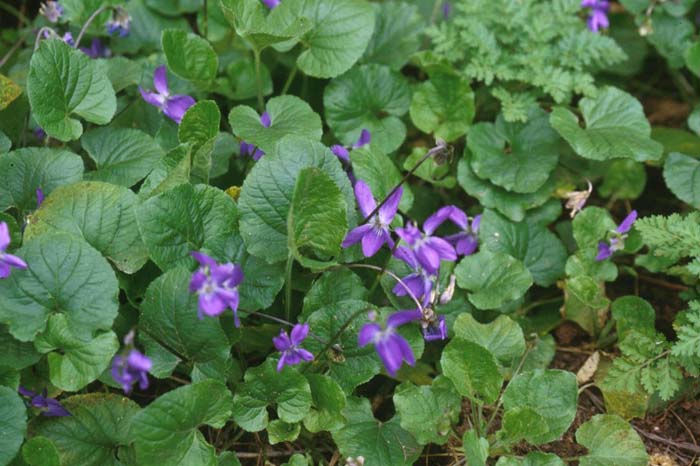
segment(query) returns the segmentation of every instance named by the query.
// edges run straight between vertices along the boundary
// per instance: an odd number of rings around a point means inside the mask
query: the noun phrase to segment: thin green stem
[[[493,411],[486,424],[485,433],[488,433],[489,430],[498,413],[498,412],[503,401],[503,390],[499,395],[498,399]],[[511,380],[520,373],[524,365],[526,359],[530,352],[533,350],[534,346],[533,344],[528,344],[526,350],[523,355],[517,367],[511,376]]]
[[[3,1],[0,1],[0,9],[4,10],[10,14],[14,16],[20,21],[24,23],[28,23],[29,22],[27,18],[18,9],[10,5]]]
[[[80,43],[82,39],[88,28],[92,23],[101,13],[112,7],[103,5],[92,13],[90,17],[86,21],[82,27],[75,41],[74,49],[79,48]]]
[[[396,242],[385,262],[381,270],[377,275],[368,293],[368,296],[371,297],[375,291],[379,284],[382,277],[386,271],[389,265],[391,258],[398,247],[399,242]]]
[[[294,256],[290,253],[288,257],[286,268],[285,299],[285,315],[287,320],[289,321],[291,317],[291,310],[292,288],[292,274],[294,262]]]
[[[208,0],[204,0],[203,3],[203,33],[204,37],[208,39]]]
[[[257,94],[258,104],[258,109],[259,113],[264,112],[265,107],[263,93],[263,86],[261,72],[261,52],[256,48],[253,49],[254,56],[256,77]]]
[[[0,68],[2,68],[17,50],[23,45],[26,40],[28,36],[28,34],[19,39],[12,47],[3,57],[0,61]]]
[[[285,95],[288,91],[296,75],[298,70],[298,66],[296,65],[295,65],[292,70],[289,74],[281,92],[281,95]]]
[[[565,298],[562,296],[555,296],[557,297],[548,298],[535,301],[532,302],[526,306],[522,307],[519,311],[520,315],[525,315],[531,310],[537,307],[547,304],[555,303],[556,302],[561,301]]]

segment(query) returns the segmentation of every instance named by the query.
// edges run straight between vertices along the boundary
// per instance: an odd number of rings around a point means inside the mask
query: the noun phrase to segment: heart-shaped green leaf
[[[137,207],[137,221],[144,241],[148,249],[151,260],[163,270],[194,263],[190,256],[190,252],[206,249],[218,255],[222,254],[228,237],[236,232],[237,208],[231,198],[223,192],[212,186],[183,184],[150,199]]]
[[[27,82],[27,89],[34,118],[48,135],[62,141],[76,140],[82,135],[83,127],[74,115],[79,116],[92,123],[103,125],[109,123],[116,111],[116,98],[111,83],[100,67],[85,54],[71,47],[59,39],[43,40],[37,51],[32,55]]]
[[[589,449],[589,453],[579,459],[581,466],[645,466],[649,460],[644,444],[631,425],[618,416],[601,414],[595,416],[579,427],[576,433],[576,441]]]
[[[52,231],[63,231],[81,237],[115,264],[118,269],[126,273],[135,273],[147,262],[148,255],[136,222],[136,214],[137,196],[129,189],[111,184],[99,182],[81,182],[57,188],[44,202],[39,210],[33,215],[25,234],[27,240]]]
[[[536,445],[550,442],[556,440],[564,434],[574,420],[576,414],[578,395],[578,387],[575,375],[571,372],[559,370],[535,370],[522,373],[512,379],[504,392],[502,397],[505,413],[517,409],[531,409],[545,420],[548,429],[539,435],[529,434],[529,441]]]
[[[34,210],[37,205],[36,189],[41,188],[46,197],[59,186],[74,183],[81,180],[83,175],[83,163],[79,156],[70,151],[44,148],[24,148],[9,153],[0,157],[0,173],[5,174],[5,180],[0,185],[0,212],[14,206],[22,212]]]
[[[353,457],[364,456],[367,465],[384,466],[410,466],[417,460],[422,448],[411,434],[401,427],[399,417],[395,416],[387,422],[380,422],[374,418],[368,398],[349,397],[344,413],[348,421],[345,427],[331,433],[343,457]]]
[[[288,95],[271,98],[266,105],[266,110],[270,117],[271,123],[269,128],[264,127],[260,121],[260,117],[254,109],[248,106],[238,106],[233,108],[229,114],[229,122],[235,135],[241,138],[246,142],[254,145],[266,152],[271,151],[282,138],[288,135],[293,135],[315,141],[319,141],[323,133],[321,119],[311,108],[308,103],[295,96]]]
[[[556,132],[550,127],[547,114],[538,108],[530,112],[527,123],[506,122],[501,114],[494,123],[479,123],[470,128],[467,140],[469,148],[472,154],[471,167],[478,177],[489,180],[493,183],[509,191],[520,193],[533,193],[542,187],[557,164],[558,160],[560,139]]]
[[[262,430],[268,426],[268,406],[276,406],[277,414],[281,420],[290,423],[299,422],[307,415],[312,403],[311,389],[307,380],[296,370],[286,366],[282,371],[278,373],[272,360],[267,360],[262,364],[247,370],[242,384],[238,388],[234,397],[233,419],[244,429],[253,433]]]
[[[356,67],[331,82],[324,91],[324,109],[327,123],[344,145],[351,145],[355,143],[363,129],[369,130],[372,137],[372,146],[384,153],[390,153],[396,150],[404,141],[406,134],[406,128],[401,118],[409,109],[411,101],[411,91],[405,78],[399,73],[386,66],[371,64]]]
[[[199,36],[179,29],[167,29],[162,32],[162,47],[167,61],[168,67],[173,73],[186,80],[207,82],[215,79],[218,69],[218,56],[208,42]]]
[[[58,418],[41,418],[36,426],[36,433],[51,440],[58,451],[62,464],[79,464],[87,466],[118,466],[124,463],[118,460],[133,455],[130,446],[129,431],[133,417],[140,409],[137,404],[125,397],[114,394],[93,393],[93,394],[74,396],[60,401],[72,415]]]
[[[491,251],[487,249],[483,249],[477,253],[464,258],[457,266],[454,271],[458,286],[469,291],[469,301],[480,309],[495,309],[510,301],[520,298],[529,289],[533,282],[532,277],[522,262],[505,253]]]
[[[157,466],[165,464],[176,464],[185,466],[206,465],[216,465],[216,453],[214,447],[207,443],[199,429],[203,424],[219,429],[229,420],[232,409],[232,396],[224,384],[213,380],[206,380],[175,389],[159,397],[136,415],[133,419],[130,435],[135,447],[137,464],[145,466]]]
[[[66,315],[70,328],[77,338],[86,341],[92,339],[94,330],[110,330],[117,313],[118,305],[118,284],[113,270],[101,254],[84,241],[64,232],[42,234],[26,244],[15,253],[27,262],[29,270],[13,272],[8,279],[0,280],[0,322],[7,323],[13,336],[22,341],[33,340],[37,333],[43,331],[51,314],[62,313]]]
[[[651,128],[643,110],[641,103],[629,94],[614,87],[608,87],[601,90],[595,98],[586,97],[580,101],[579,106],[586,126],[581,128],[577,116],[569,110],[561,107],[555,108],[550,115],[550,123],[580,156],[594,160],[607,160],[617,158],[630,158],[638,161],[657,160],[662,156],[663,146],[650,138]]]
[[[35,340],[35,347],[42,353],[48,353],[49,374],[51,383],[62,390],[75,392],[83,388],[91,382],[97,379],[108,366],[119,347],[119,343],[115,334],[111,331],[100,334],[90,341],[83,341],[76,338],[71,331],[67,318],[62,314],[55,314],[50,317],[46,330]]]
[[[288,241],[288,216],[297,179],[302,170],[309,167],[319,168],[329,176],[344,195],[347,211],[348,226],[352,226],[355,218],[355,203],[351,185],[337,158],[323,144],[292,136],[287,136],[280,141],[273,150],[258,161],[244,181],[239,201],[239,206],[241,214],[240,231],[249,253],[270,263],[285,261],[289,256]]]
[[[297,60],[298,68],[308,75],[319,78],[330,78],[340,75],[350,69],[355,62],[359,60],[368,45],[374,29],[374,11],[370,3],[363,0],[285,0],[269,15],[282,31],[291,28],[302,18],[307,18],[311,23],[311,29],[300,37],[304,48]]]
[[[139,130],[127,128],[114,128],[110,127],[92,130],[84,134],[81,140],[81,144],[96,165],[96,170],[86,174],[87,179],[112,183],[127,187],[132,186],[147,176],[153,169],[154,165],[164,157],[165,153],[155,140],[147,134]]]

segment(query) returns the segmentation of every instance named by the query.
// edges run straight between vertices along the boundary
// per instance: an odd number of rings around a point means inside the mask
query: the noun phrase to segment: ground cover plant
[[[691,464],[700,456],[700,1],[690,0],[65,0],[0,0],[0,465],[62,466],[367,465],[629,466]]]

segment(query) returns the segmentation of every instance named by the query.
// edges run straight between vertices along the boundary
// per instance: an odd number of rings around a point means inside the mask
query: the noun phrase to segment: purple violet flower
[[[332,145],[331,150],[340,160],[346,164],[350,164],[350,153],[347,147],[340,145]],[[357,141],[350,149],[357,149],[369,144],[371,141],[371,135],[370,131],[366,129],[362,129],[361,133]]]
[[[409,296],[409,291],[417,299],[421,300],[423,305],[427,305],[430,301],[433,288],[437,278],[436,273],[429,273],[421,264],[417,258],[415,252],[406,246],[399,246],[394,253],[395,257],[405,262],[414,272],[402,278],[403,283],[397,283],[392,290],[395,295],[400,297]]]
[[[5,252],[11,242],[8,225],[4,222],[0,222],[0,279],[6,279],[10,274],[12,268],[25,269],[28,267],[26,262],[20,258],[14,255]]]
[[[57,1],[50,0],[45,2],[41,3],[39,10],[39,14],[43,16],[51,23],[57,23],[60,18],[64,13],[64,9],[61,4]]]
[[[235,327],[240,327],[240,321],[238,315],[239,295],[238,286],[242,281],[244,277],[242,269],[239,264],[228,263],[220,265],[212,258],[201,252],[192,252],[191,255],[201,264],[200,268],[193,273],[189,286],[190,292],[198,294],[198,316],[201,320],[204,315],[211,316],[218,316],[228,308],[232,309]]]
[[[42,189],[40,187],[36,189],[37,205],[37,209],[41,206],[45,198],[45,196]]]
[[[624,242],[627,237],[627,234],[636,220],[638,215],[636,210],[632,210],[612,233],[613,237],[608,240],[608,242],[602,241],[598,243],[598,253],[595,259],[598,261],[602,261],[611,257],[614,252],[624,248]]]
[[[309,328],[308,324],[297,324],[293,327],[290,335],[282,328],[278,337],[273,337],[273,343],[275,347],[281,354],[277,367],[279,373],[285,365],[294,365],[299,364],[303,361],[312,361],[314,358],[313,354],[307,350],[299,347],[304,339],[306,338],[309,332]]]
[[[581,8],[591,8],[587,20],[587,26],[590,31],[597,32],[601,29],[607,29],[609,26],[609,21],[607,15],[610,5],[609,1],[605,0],[581,0]]]
[[[447,325],[444,316],[439,316],[434,322],[430,322],[426,323],[423,327],[423,333],[425,341],[429,341],[444,340],[447,338]]]
[[[262,2],[267,8],[271,10],[278,6],[281,2],[281,0],[262,0]]]
[[[473,254],[478,247],[478,235],[481,219],[481,215],[475,216],[470,223],[469,219],[466,214],[462,210],[455,206],[446,206],[438,210],[435,216],[442,217],[446,211],[449,220],[462,230],[458,233],[446,237],[445,239],[454,246],[455,252],[459,255],[465,256]]]
[[[155,70],[153,81],[156,92],[145,91],[140,85],[139,89],[144,100],[149,104],[161,109],[166,116],[179,124],[187,110],[195,104],[195,100],[190,96],[184,95],[170,95],[167,78],[167,71],[165,66],[160,66]]]
[[[426,220],[423,225],[423,232],[420,231],[414,223],[409,223],[405,228],[397,228],[396,232],[403,241],[406,242],[415,253],[418,260],[423,267],[430,273],[435,273],[439,269],[441,260],[454,261],[458,258],[453,246],[446,240],[432,235],[442,223],[449,218],[452,209],[440,209]]]
[[[152,367],[152,360],[140,352],[136,349],[131,349],[126,357],[119,355],[115,356],[112,363],[111,373],[114,380],[122,386],[124,393],[129,394],[134,384],[138,381],[140,390],[146,390],[149,386],[148,373]]]
[[[409,322],[421,319],[422,316],[420,310],[408,310],[406,311],[398,311],[392,314],[387,320],[386,328],[382,329],[380,325],[375,323],[367,323],[361,329],[358,335],[358,346],[363,347],[369,344],[373,344],[388,373],[394,376],[404,361],[411,366],[415,365],[415,357],[411,348],[406,339],[397,332],[398,327]]]
[[[38,127],[34,129],[33,132],[35,136],[38,140],[43,141],[47,136],[46,132],[40,127]]]
[[[131,18],[126,9],[120,6],[114,8],[112,17],[106,24],[107,33],[110,35],[118,31],[120,37],[125,37],[129,34]]]
[[[265,152],[258,148],[252,144],[246,143],[245,141],[241,141],[240,146],[240,155],[245,156],[250,156],[254,161],[258,161],[261,157],[265,155]]]
[[[390,234],[390,225],[396,214],[404,190],[400,186],[386,201],[376,213],[363,224],[351,230],[343,240],[342,247],[346,248],[361,241],[364,257],[372,257],[386,243],[392,248],[394,244]],[[368,217],[375,209],[377,205],[370,188],[364,181],[358,180],[354,188],[355,195],[360,210],[364,217]]]
[[[272,123],[271,118],[268,112],[266,110],[260,117],[260,122],[264,128],[270,128]]]
[[[444,1],[442,5],[442,10],[443,20],[448,20],[451,15],[453,8],[453,7],[450,1]]]
[[[45,388],[41,395],[25,388],[21,386],[18,389],[19,394],[27,398],[30,398],[29,404],[33,407],[41,409],[41,415],[48,417],[57,417],[70,416],[71,414],[66,408],[62,406],[60,402],[53,398],[47,397],[47,392]]]
[[[99,38],[93,38],[90,47],[80,47],[81,51],[91,58],[95,59],[102,58],[107,58],[111,56],[111,52],[109,48],[105,47],[102,43]]]

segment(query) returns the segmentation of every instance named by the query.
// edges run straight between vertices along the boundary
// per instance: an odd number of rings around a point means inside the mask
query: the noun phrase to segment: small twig
[[[13,46],[3,57],[0,61],[0,68],[2,68],[17,50],[23,45],[26,40],[27,36],[25,35],[16,42]]]
[[[671,409],[669,409],[670,413],[679,421],[689,435],[695,447],[699,447],[696,439],[695,436],[692,431],[687,425],[675,411]],[[699,453],[696,453],[690,463],[691,465],[697,457]]]
[[[683,450],[690,452],[696,455],[700,455],[700,447],[687,442],[676,442],[672,440],[644,431],[644,430],[633,425],[634,429],[641,435],[651,440],[657,441],[677,448]]]
[[[651,277],[639,274],[638,277],[640,280],[656,285],[666,288],[674,290],[683,292],[688,291],[688,287],[681,285],[672,283],[664,280]]]

